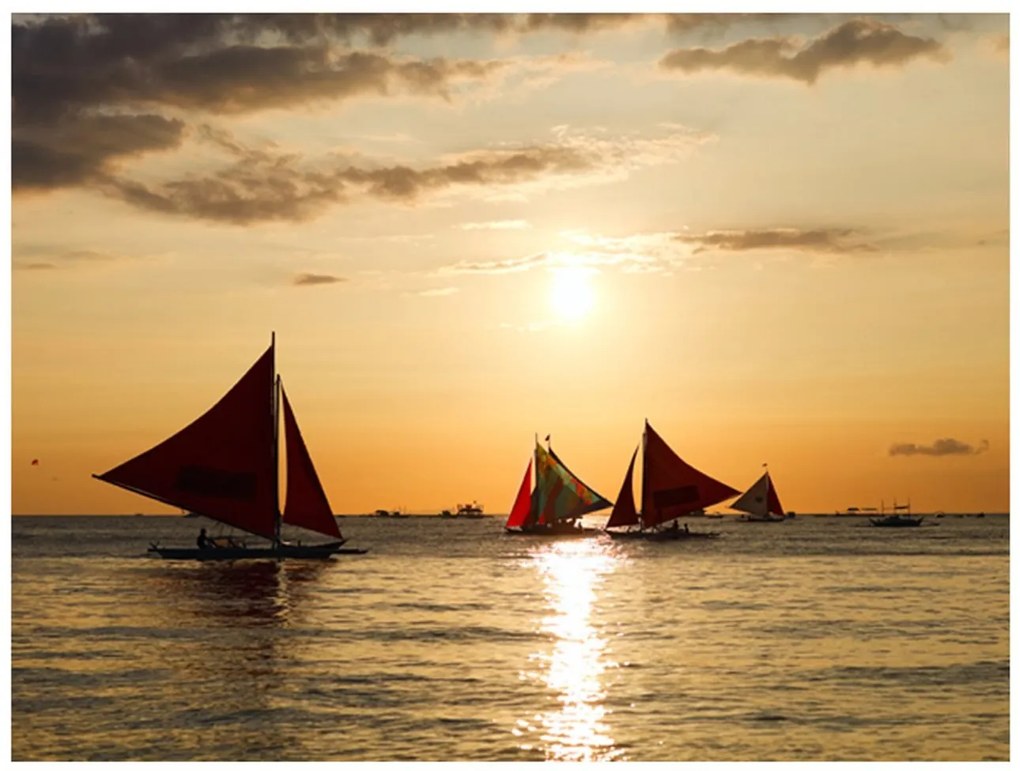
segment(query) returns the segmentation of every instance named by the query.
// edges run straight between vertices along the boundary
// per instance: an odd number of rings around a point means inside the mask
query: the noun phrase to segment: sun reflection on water
[[[523,679],[540,679],[555,695],[561,707],[534,716],[533,720],[519,720],[514,734],[522,738],[521,748],[526,750],[536,748],[531,736],[541,736],[541,748],[548,760],[571,761],[589,761],[622,759],[622,750],[617,748],[604,721],[607,715],[603,674],[613,663],[604,658],[606,643],[592,624],[592,611],[603,576],[615,568],[615,558],[593,539],[551,542],[533,555],[544,580],[548,611],[542,622],[542,629],[554,637],[552,652],[537,652],[528,657],[533,670],[520,673]]]

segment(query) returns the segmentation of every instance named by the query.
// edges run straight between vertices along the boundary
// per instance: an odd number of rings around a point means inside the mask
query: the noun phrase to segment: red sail
[[[644,457],[642,508],[642,519],[645,527],[653,527],[699,509],[703,509],[739,494],[739,491],[697,470],[682,460],[646,422]]]
[[[338,539],[342,537],[329,503],[302,437],[288,399],[281,385],[281,391],[284,410],[284,424],[286,448],[287,487],[283,518],[287,524],[302,527]]]
[[[146,452],[97,477],[112,484],[267,538],[274,538],[277,508],[274,420],[274,351],[271,345],[245,375],[208,411],[185,428]]]
[[[532,468],[532,461],[530,460],[518,493],[510,514],[506,523],[506,527],[523,527],[527,522],[531,508],[530,480]]]
[[[780,516],[785,516],[785,513],[780,502],[773,483],[770,476],[769,477],[767,504],[767,512]]]
[[[635,525],[639,523],[638,515],[635,507],[632,482],[634,465],[638,449],[635,449],[622,486],[609,519],[605,528]]]

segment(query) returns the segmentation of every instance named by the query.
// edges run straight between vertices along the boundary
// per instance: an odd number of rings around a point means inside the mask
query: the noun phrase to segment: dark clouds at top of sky
[[[423,170],[396,166],[299,173],[290,161],[259,176],[243,162],[193,178],[144,183],[127,175],[127,161],[136,156],[179,148],[204,117],[368,96],[414,95],[447,100],[459,83],[485,84],[502,76],[510,65],[508,59],[413,58],[380,47],[407,35],[457,32],[526,33],[544,30],[583,35],[655,18],[674,34],[740,24],[766,16],[733,14],[99,14],[87,15],[14,16],[12,28],[12,188],[15,192],[42,191],[86,185],[150,210],[244,223],[268,219],[300,219],[329,202],[344,200],[344,186],[358,185],[377,197],[404,199],[451,184],[504,184],[547,174],[572,173],[590,168],[594,161],[562,147],[456,164],[437,163]],[[899,64],[916,55],[938,55],[941,45],[905,35],[886,23],[849,20],[789,58],[783,40],[743,42],[717,53],[694,48],[668,54],[662,65],[693,69],[741,65],[740,46],[766,46],[754,55],[769,73],[811,80],[828,67],[860,61]],[[772,14],[773,24],[787,17]]]
[[[784,37],[748,39],[718,50],[699,48],[673,50],[659,61],[663,69],[691,73],[718,70],[730,70],[741,74],[794,79],[812,85],[822,73],[834,68],[866,63],[876,66],[901,66],[916,58],[924,56],[942,61],[948,59],[948,50],[936,40],[908,35],[889,24],[869,19],[852,19],[804,45]]]

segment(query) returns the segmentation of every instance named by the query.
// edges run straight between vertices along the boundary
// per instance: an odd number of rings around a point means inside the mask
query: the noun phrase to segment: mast
[[[272,479],[274,526],[274,547],[279,547],[280,541],[281,519],[279,496],[279,418],[280,396],[280,378],[275,369],[275,330],[271,334],[272,397],[271,408],[272,413],[273,433],[272,451],[273,461],[273,474]]]

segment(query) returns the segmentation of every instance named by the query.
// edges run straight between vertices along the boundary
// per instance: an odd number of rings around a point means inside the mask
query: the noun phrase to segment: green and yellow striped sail
[[[560,520],[574,519],[591,512],[610,507],[611,503],[584,483],[566,467],[551,449],[547,450],[536,444],[535,456],[536,484],[531,521],[545,524]]]

